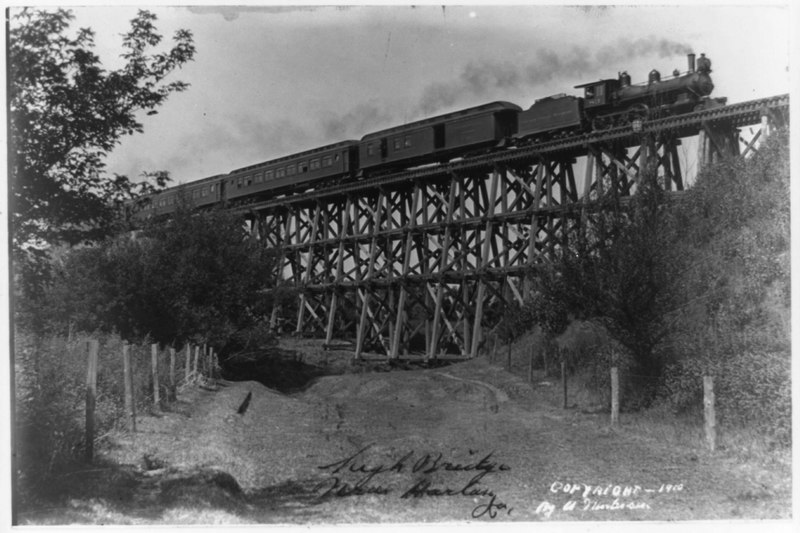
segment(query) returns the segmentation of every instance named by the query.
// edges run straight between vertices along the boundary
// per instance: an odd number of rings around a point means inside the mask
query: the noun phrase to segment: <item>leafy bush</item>
[[[556,337],[574,319],[585,319],[602,325],[631,358],[629,367],[620,371],[630,385],[624,395],[639,395],[632,405],[647,406],[658,390],[662,399],[678,410],[699,411],[702,401],[702,376],[711,373],[717,381],[716,395],[722,423],[758,425],[780,442],[788,442],[790,422],[790,305],[789,180],[788,133],[779,131],[749,160],[733,159],[708,167],[698,176],[697,183],[676,202],[668,201],[647,176],[625,212],[610,202],[609,210],[588,215],[594,223],[586,229],[586,237],[572,240],[552,263],[539,266],[535,273],[534,297],[525,305],[526,316]],[[588,358],[574,355],[602,387],[609,363],[603,350],[590,350]]]
[[[791,443],[791,376],[790,361],[785,352],[742,352],[725,359],[714,360],[707,357],[685,358],[668,368],[663,383],[665,396],[677,412],[691,412],[698,414],[702,411],[703,399],[703,376],[708,375],[714,376],[715,405],[718,421],[722,425],[732,427],[750,427],[778,443],[787,444]]]
[[[711,167],[701,174],[688,199],[675,207],[674,214],[690,223],[685,239],[695,257],[695,264],[681,276],[683,298],[695,308],[676,322],[676,328],[668,338],[674,362],[667,371],[664,382],[664,395],[676,409],[683,410],[700,403],[702,396],[702,375],[714,375],[716,401],[723,424],[752,426],[782,443],[789,443],[791,414],[790,373],[791,335],[789,324],[790,308],[789,178],[788,138],[785,132],[777,132],[753,159],[728,162]]]
[[[53,282],[47,290],[44,299],[28,303],[52,332],[65,334],[70,328],[87,331],[117,332],[124,338],[137,343],[148,337],[162,344],[207,343],[222,346],[233,333],[257,323],[268,313],[274,281],[274,256],[263,244],[249,237],[236,216],[221,212],[193,213],[182,209],[169,221],[150,225],[138,234],[121,235],[94,247],[74,249],[65,254],[62,264],[56,268]]]

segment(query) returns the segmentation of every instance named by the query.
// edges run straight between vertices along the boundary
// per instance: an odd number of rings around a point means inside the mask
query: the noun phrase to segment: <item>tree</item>
[[[104,158],[123,137],[144,130],[136,115],[142,111],[152,115],[172,92],[183,92],[189,86],[184,82],[166,80],[171,73],[193,59],[195,51],[191,31],[176,31],[172,48],[159,54],[149,52],[163,40],[156,30],[154,14],[140,10],[122,40],[124,67],[106,72],[94,51],[94,32],[82,27],[73,37],[67,33],[74,16],[67,10],[44,11],[25,8],[11,19],[9,35],[9,158],[12,249],[26,288],[30,290],[41,285],[47,246],[97,241],[110,233],[118,208],[128,199],[155,190],[150,182],[134,183],[125,175],[106,176]],[[169,176],[164,171],[144,174],[162,188]]]
[[[551,335],[563,333],[571,317],[600,323],[623,350],[625,366],[629,367],[645,404],[655,398],[657,386],[679,408],[702,405],[702,375],[715,375],[718,412],[729,419],[768,421],[780,430],[781,440],[790,435],[790,326],[790,179],[787,132],[777,130],[752,159],[735,158],[706,167],[691,188],[672,200],[661,189],[653,172],[644,172],[626,206],[612,198],[593,214],[585,235],[562,246],[552,263],[540,265],[533,273],[534,297],[527,302],[524,313]],[[587,366],[594,362],[608,363],[609,351],[597,350],[588,355]]]
[[[182,207],[169,221],[149,224],[142,232],[111,238],[96,246],[76,249],[69,253],[46,292],[49,324],[59,330],[71,326],[79,330],[117,332],[125,339],[136,342],[148,337],[163,344],[181,344],[187,341],[213,343],[220,348],[236,332],[264,322],[270,310],[270,295],[275,284],[275,255],[259,241],[248,237],[239,216],[222,211],[194,212]]]
[[[660,377],[665,361],[658,348],[675,326],[674,319],[684,305],[683,292],[675,289],[680,279],[678,274],[687,268],[690,258],[681,245],[681,226],[675,218],[654,173],[643,173],[636,192],[623,210],[617,197],[603,200],[603,208],[593,216],[595,220],[585,235],[562,246],[554,263],[542,265],[535,273],[536,298],[528,307],[533,309],[534,319],[552,334],[558,334],[567,326],[569,316],[594,321],[603,325],[612,337],[622,345],[631,356],[637,373],[651,377]]]

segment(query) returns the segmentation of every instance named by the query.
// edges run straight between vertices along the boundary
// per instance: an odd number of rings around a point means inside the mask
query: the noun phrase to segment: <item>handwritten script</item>
[[[462,462],[447,458],[441,453],[420,453],[416,451],[409,451],[396,460],[389,462],[371,461],[366,456],[371,444],[349,456],[318,468],[327,471],[331,477],[318,485],[317,490],[321,491],[320,498],[370,495],[394,495],[403,500],[446,497],[467,497],[475,500],[482,498],[483,502],[472,509],[471,518],[495,518],[501,513],[510,514],[512,510],[486,483],[499,474],[511,470],[509,466],[493,458],[494,452],[484,454],[469,450],[470,459]],[[408,486],[408,475],[415,480]],[[439,481],[444,476],[447,481]]]
[[[655,496],[681,493],[684,489],[684,484],[662,484],[654,486],[631,484],[598,484],[574,483],[555,481],[549,487],[549,493],[553,499],[567,499],[562,503],[552,503],[547,500],[543,501],[536,506],[535,514],[547,518],[551,518],[555,512],[571,513],[577,511],[594,512],[623,511],[627,510],[638,511],[643,511],[651,509],[651,502]]]

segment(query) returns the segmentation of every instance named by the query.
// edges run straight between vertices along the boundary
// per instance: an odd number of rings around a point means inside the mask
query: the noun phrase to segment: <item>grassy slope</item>
[[[623,415],[621,427],[610,429],[606,415],[582,413],[579,408],[562,409],[559,387],[537,370],[533,384],[482,358],[439,369],[371,374],[354,374],[325,377],[298,395],[284,396],[253,382],[230,383],[215,392],[198,389],[186,390],[176,412],[142,419],[137,435],[116,434],[104,452],[109,464],[128,465],[85,476],[82,489],[77,482],[69,504],[50,511],[30,509],[20,516],[24,523],[117,523],[134,524],[422,522],[471,520],[471,512],[490,498],[457,496],[401,498],[401,494],[422,478],[430,480],[434,487],[462,487],[469,478],[465,472],[439,472],[426,476],[411,471],[410,464],[430,452],[464,464],[492,452],[494,460],[510,466],[508,471],[490,473],[478,484],[514,510],[494,520],[645,520],[789,517],[790,479],[787,458],[773,456],[771,462],[746,461],[728,449],[710,455],[692,439],[672,439],[659,432],[651,421]],[[369,444],[365,463],[390,465],[410,452],[413,457],[401,472],[380,474],[373,482],[387,488],[390,494],[319,498],[335,476],[319,467],[344,458]],[[549,491],[554,482],[567,483],[638,485],[657,489],[663,484],[683,484],[680,493],[639,495],[634,501],[651,506],[648,510],[583,510],[584,500]],[[248,392],[254,393],[248,411],[242,417],[235,412]],[[549,518],[536,511],[543,500],[558,506]],[[343,472],[340,480],[355,484],[359,474]],[[562,511],[569,499],[579,500],[576,511]],[[614,498],[598,496],[597,502],[610,504]],[[308,359],[317,351],[306,345]]]

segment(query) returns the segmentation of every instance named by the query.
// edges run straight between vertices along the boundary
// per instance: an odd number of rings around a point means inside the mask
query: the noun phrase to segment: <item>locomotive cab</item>
[[[612,103],[615,91],[620,87],[620,80],[616,79],[607,79],[576,86],[574,88],[584,89],[584,108],[589,109],[597,107],[606,106]]]

